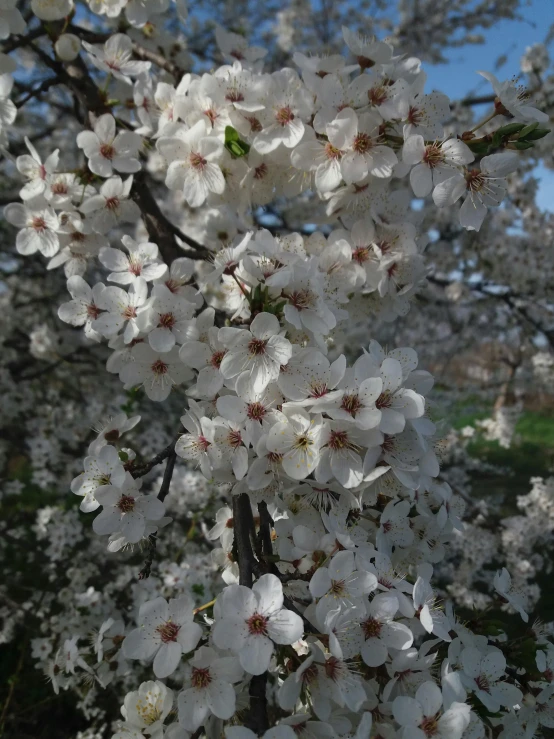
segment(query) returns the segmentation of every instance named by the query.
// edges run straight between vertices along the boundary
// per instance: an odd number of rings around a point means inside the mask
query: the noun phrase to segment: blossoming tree
[[[455,227],[458,245],[500,218],[512,182],[550,131],[548,114],[514,83],[481,72],[491,85],[489,114],[470,126],[445,94],[426,89],[426,76],[409,36],[386,39],[342,27],[343,54],[293,53],[285,60],[219,25],[213,35],[224,64],[186,72],[189,56],[171,35],[188,22],[183,2],[91,2],[86,11],[69,0],[33,0],[25,18],[10,0],[2,12],[0,133],[17,190],[3,212],[15,230],[15,248],[38,270],[62,270],[68,294],[55,308],[75,347],[59,356],[84,380],[79,392],[110,392],[120,412],[99,428],[82,461],[73,453],[69,486],[97,539],[79,552],[61,592],[59,567],[78,520],[60,517],[57,537],[49,543],[50,581],[35,609],[56,605],[56,646],[48,637],[31,642],[56,691],[78,688],[93,735],[127,739],[357,737],[468,739],[535,736],[540,727],[554,728],[554,646],[538,624],[529,625],[527,604],[500,560],[490,602],[460,616],[434,580],[447,551],[467,535],[462,522],[466,503],[441,474],[438,452],[441,433],[428,409],[434,377],[419,366],[417,350],[398,341],[407,315],[418,311],[431,268],[429,238]],[[46,147],[21,111],[37,98],[34,114],[65,115],[64,139]],[[191,558],[208,573],[195,589],[184,585],[180,556],[198,527],[203,535]],[[108,685],[121,693],[121,720],[92,706]],[[37,86],[15,67],[27,54],[49,71]],[[76,417],[77,434],[58,432],[71,451],[84,444],[87,423]],[[92,567],[109,569],[104,592],[86,584]],[[390,322],[391,344],[383,347],[371,333],[378,321]],[[506,298],[532,323],[533,311],[510,291]],[[141,552],[142,566],[118,565],[132,548]],[[435,287],[448,288],[450,279],[434,272]],[[494,606],[518,615],[500,622]],[[82,638],[94,627],[97,633],[90,649]],[[14,139],[22,120],[29,129],[21,141]],[[213,38],[197,54],[210,60]],[[338,42],[335,33],[323,40],[334,51]],[[424,54],[437,59],[433,37]],[[202,499],[202,509],[188,515],[195,498]],[[551,340],[543,322],[533,328]],[[44,540],[47,520],[34,531]]]

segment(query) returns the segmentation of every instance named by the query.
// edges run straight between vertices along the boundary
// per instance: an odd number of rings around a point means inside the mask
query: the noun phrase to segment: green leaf
[[[120,450],[118,453],[119,459],[124,463],[129,461],[129,457],[126,451]]]
[[[234,141],[239,141],[240,139],[238,132],[231,126],[226,126],[225,131],[225,144]]]
[[[466,142],[471,151],[479,155],[487,153],[489,148],[489,142],[480,141],[470,142]]]
[[[233,157],[240,158],[244,156],[249,152],[250,148],[249,144],[248,144],[241,139],[237,131],[231,126],[226,126],[225,131],[225,147]]]
[[[521,150],[525,150],[533,147],[533,143],[531,142],[521,141],[514,142],[515,149]]]

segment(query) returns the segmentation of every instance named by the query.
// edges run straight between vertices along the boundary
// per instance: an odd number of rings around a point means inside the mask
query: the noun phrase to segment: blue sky
[[[526,48],[534,43],[542,42],[551,25],[554,21],[554,0],[531,0],[521,13],[523,21],[500,21],[494,26],[483,33],[486,39],[486,44],[474,45],[450,50],[446,55],[451,60],[449,64],[432,66],[424,65],[428,75],[428,89],[436,88],[447,93],[451,99],[459,99],[471,93],[486,94],[492,91],[487,81],[475,74],[477,70],[491,71],[501,80],[520,75],[520,59]],[[554,173],[541,166],[534,172],[540,181],[537,199],[539,207],[554,211]],[[496,59],[503,54],[507,57],[506,63],[495,72]],[[554,49],[551,45],[549,50],[552,59],[554,56]]]

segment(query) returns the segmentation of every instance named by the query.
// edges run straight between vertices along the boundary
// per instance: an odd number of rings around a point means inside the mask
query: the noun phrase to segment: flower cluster
[[[110,660],[150,661],[155,678],[127,694],[115,738],[148,736],[185,739],[198,732],[230,739],[313,737],[481,739],[491,728],[505,739],[534,726],[527,706],[539,706],[542,725],[553,726],[552,645],[536,628],[520,648],[511,648],[504,631],[479,614],[467,625],[441,604],[432,574],[463,527],[464,502],[440,476],[437,427],[428,413],[432,374],[418,368],[418,353],[407,347],[387,349],[374,340],[340,354],[332,345],[337,332],[364,309],[389,321],[404,315],[426,282],[425,239],[417,228],[410,202],[431,195],[435,206],[449,208],[463,198],[458,220],[463,229],[479,230],[489,207],[500,205],[522,150],[540,138],[543,115],[490,75],[497,99],[494,115],[514,120],[478,140],[473,129],[456,138],[443,127],[451,112],[446,95],[424,92],[425,76],[417,60],[396,56],[390,44],[342,30],[355,61],[294,55],[295,68],[263,72],[263,51],[219,30],[218,42],[229,63],[208,74],[187,74],[174,86],[151,75],[151,61],[134,60],[131,36],[118,32],[98,47],[83,40],[84,58],[109,85],[112,77],[133,92],[137,119],[125,128],[105,94],[89,129],[80,131],[75,142],[84,166],[71,172],[56,149],[43,162],[31,142],[14,163],[25,181],[19,202],[6,206],[5,218],[18,228],[16,247],[21,255],[44,254],[51,268],[64,264],[70,300],[59,307],[59,318],[111,350],[106,367],[130,391],[142,388],[149,401],[165,402],[172,392],[186,404],[172,443],[148,464],[119,441],[141,421],[121,413],[100,431],[71,486],[86,514],[100,509],[91,526],[113,552],[139,544],[149,551],[141,579],[148,578],[160,530],[171,522],[165,506],[177,457],[228,494],[206,538],[215,543],[211,558],[221,567],[225,586],[214,599],[197,607],[191,597],[145,597],[135,614],[136,629],[109,618],[102,626],[96,650],[102,663],[104,638],[111,638]],[[186,208],[233,208],[237,216],[220,244],[196,245],[173,260],[166,243],[194,245],[143,193],[145,160]],[[328,225],[322,232],[276,234],[253,223],[258,206],[295,195],[314,199]],[[103,686],[108,683],[81,655],[74,636],[50,663],[57,688],[79,667]],[[142,26],[151,11],[164,12],[166,3],[90,3],[93,12],[117,18],[124,7],[129,23]],[[499,597],[528,621],[525,604],[504,568],[493,581]],[[166,459],[159,493],[141,493],[141,478]],[[149,237],[122,235],[122,226],[143,220]],[[51,20],[67,15],[70,3],[56,3]],[[12,124],[16,110],[6,103],[0,123]],[[103,274],[108,276],[90,285],[83,276]],[[60,47],[61,60],[73,53]]]

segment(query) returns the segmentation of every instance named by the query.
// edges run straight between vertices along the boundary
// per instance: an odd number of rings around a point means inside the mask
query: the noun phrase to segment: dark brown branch
[[[46,35],[46,31],[42,23],[39,27],[31,31],[25,36],[14,36],[2,46],[1,51],[6,54],[19,48],[30,45],[35,40]]]
[[[487,104],[491,104],[495,101],[496,97],[493,93],[488,95],[468,97],[464,99],[460,100],[458,104],[465,107],[469,107],[475,105]],[[455,107],[456,103],[453,104]]]
[[[251,541],[251,533],[250,518],[252,517],[251,508],[249,497],[246,493],[233,496],[233,516],[235,543],[239,569],[239,584],[251,588],[253,583],[254,570],[257,569]]]
[[[260,518],[259,535],[260,547],[263,558],[273,555],[271,535],[271,529],[273,525],[273,520],[270,515],[265,501],[261,501],[258,505],[258,510]]]
[[[239,571],[239,584],[251,588],[253,583],[254,574],[260,575],[260,564],[255,558],[253,548],[253,541],[256,546],[255,527],[250,500],[248,494],[244,493],[233,497],[233,518],[236,554],[238,559]],[[244,725],[257,734],[263,734],[269,727],[266,692],[267,680],[267,673],[251,677],[249,688],[250,704],[244,720]]]
[[[150,61],[160,68],[163,69],[173,76],[177,84],[185,73],[179,66],[168,60],[161,54],[142,46],[134,41],[131,47],[138,58],[145,61]]]
[[[79,56],[73,61],[64,64],[52,58],[38,46],[31,44],[33,50],[45,65],[51,69],[57,76],[59,82],[69,88],[75,99],[79,101],[86,114],[84,118],[85,123],[90,125],[87,113],[91,112],[98,116],[111,110],[106,103],[106,99],[92,79],[83,60]]]
[[[143,566],[138,574],[138,580],[148,579],[150,575],[157,543],[157,538],[155,534],[151,534],[148,538],[147,551],[147,555],[144,562]]]
[[[163,502],[168,494],[173,474],[176,461],[176,454],[174,446],[172,450],[169,454],[164,472],[161,486],[157,497]]]
[[[134,478],[142,477],[152,470],[156,466],[160,464],[165,460],[175,456],[175,443],[183,431],[180,430],[170,444],[150,460],[145,463],[137,465],[131,464],[129,471]],[[175,462],[175,458],[173,458],[171,469],[171,474],[173,473],[173,469]],[[171,475],[168,482],[168,487],[171,480]],[[165,473],[164,475],[164,483],[165,481]],[[167,465],[166,467],[166,474],[167,472]]]
[[[50,87],[60,84],[60,82],[57,77],[52,77],[43,81],[35,88],[31,90],[19,100],[15,104],[17,108],[20,108],[33,98],[40,96],[44,92],[50,89]]]
[[[161,452],[159,456],[170,449],[167,459],[161,486],[157,496],[159,500],[163,502],[169,492],[176,460],[175,441],[173,444]],[[147,579],[150,575],[157,544],[157,536],[153,534],[148,537],[148,552],[143,567],[139,573],[138,578],[140,580]]]
[[[146,174],[141,172],[135,175],[131,192],[131,196],[141,210],[142,217],[150,238],[157,244],[164,261],[169,264],[176,258],[185,256],[195,259],[206,259],[210,253],[208,249],[184,234],[175,226],[168,219],[161,211],[146,182]],[[192,248],[186,249],[180,248],[175,239],[176,236]]]
[[[243,724],[259,735],[264,734],[269,728],[269,722],[266,691],[267,681],[267,672],[260,675],[253,676],[250,682],[249,688],[250,706],[248,714]]]

